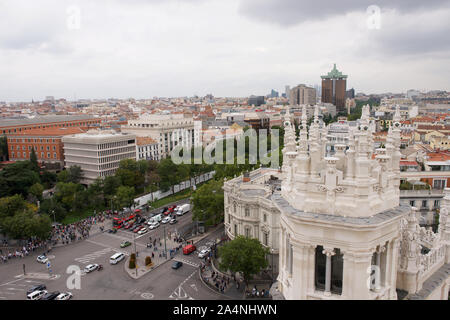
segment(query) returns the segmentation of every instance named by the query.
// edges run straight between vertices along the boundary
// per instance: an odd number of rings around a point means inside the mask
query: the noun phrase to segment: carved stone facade
[[[271,244],[279,253],[279,271],[277,280],[271,292],[273,297],[288,299],[391,299],[404,298],[404,291],[408,299],[447,299],[450,283],[450,221],[447,217],[450,203],[450,189],[446,190],[447,195],[443,200],[438,234],[419,226],[417,210],[411,206],[399,203],[400,115],[398,108],[394,116],[394,125],[390,127],[385,148],[372,149],[372,139],[368,124],[368,106],[363,107],[359,128],[349,137],[349,148],[337,147],[337,152],[331,157],[326,153],[326,134],[318,125],[318,109],[308,131],[305,115],[300,126],[300,136],[297,141],[288,110],[285,119],[284,161],[280,178],[282,187],[269,190],[257,184],[262,175],[260,171],[252,172],[247,183],[225,183],[225,223],[230,239],[236,234],[246,234],[245,225],[251,224],[245,216],[246,208],[257,201],[258,212],[265,210],[273,215],[269,226],[253,220],[253,228],[275,230],[279,237],[278,241],[271,240]],[[396,292],[402,293],[400,298]]]

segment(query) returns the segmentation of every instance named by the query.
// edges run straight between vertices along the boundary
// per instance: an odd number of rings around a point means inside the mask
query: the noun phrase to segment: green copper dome
[[[344,78],[344,79],[348,77],[347,75],[343,75],[342,72],[338,71],[336,67],[336,64],[334,64],[334,68],[328,74],[324,76],[321,76],[322,79],[329,79]]]

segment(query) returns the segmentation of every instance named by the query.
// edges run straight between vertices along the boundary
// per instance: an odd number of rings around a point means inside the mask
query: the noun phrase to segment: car
[[[154,223],[149,226],[150,231],[151,230],[156,229],[156,228],[160,226],[161,225],[157,222]]]
[[[174,218],[172,218],[169,222],[169,224],[173,224],[177,223],[177,220]]]
[[[46,289],[46,285],[44,284],[33,285],[27,292],[27,295],[32,293],[36,291],[41,291]]]
[[[148,229],[144,227],[145,228],[140,229],[138,233],[139,235],[144,234],[148,232]]]
[[[97,264],[90,264],[88,265],[84,268],[84,271],[87,273],[89,273],[93,271],[98,269],[99,267],[99,265]]]
[[[129,229],[134,226],[133,225],[132,223],[131,223],[129,224],[125,227],[125,229]]]
[[[133,231],[134,233],[138,233],[142,228],[145,228],[142,226],[137,226]]]
[[[37,261],[40,263],[45,263],[49,261],[49,259],[44,255],[40,255],[37,257]]]
[[[175,261],[172,265],[172,269],[176,269],[180,268],[183,264],[183,263],[179,261]]]
[[[28,294],[27,297],[28,300],[38,300],[42,299],[42,297],[48,293],[46,290],[37,290]]]
[[[110,229],[106,232],[111,233],[116,233],[117,231],[117,229],[116,229],[112,228],[114,229]]]
[[[169,222],[171,219],[171,217],[166,217],[160,222],[164,224],[165,224]]]
[[[120,252],[116,253],[112,256],[110,258],[110,264],[113,264],[114,265],[118,263],[122,260],[125,259],[125,254]]]
[[[121,249],[122,248],[132,245],[130,244],[132,243],[126,240],[124,240],[120,245]]]
[[[53,300],[61,293],[57,291],[54,292],[48,292],[44,295],[42,296],[40,300]]]
[[[204,249],[199,252],[198,256],[199,258],[203,258],[209,255],[209,254],[211,250],[208,248],[206,249]]]
[[[56,300],[68,300],[72,298],[73,296],[71,292],[62,292],[64,293],[60,293],[55,299]]]

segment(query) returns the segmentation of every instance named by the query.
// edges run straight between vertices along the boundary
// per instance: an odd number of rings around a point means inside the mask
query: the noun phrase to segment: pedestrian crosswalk
[[[78,258],[73,259],[78,262],[83,264],[87,264],[96,259],[106,254],[108,254],[114,251],[113,248],[108,247],[103,249],[83,256]]]
[[[178,257],[174,257],[176,258],[173,258],[173,260],[182,262],[183,263],[190,265],[196,268],[197,268],[201,265],[199,264],[194,262],[183,258]]]

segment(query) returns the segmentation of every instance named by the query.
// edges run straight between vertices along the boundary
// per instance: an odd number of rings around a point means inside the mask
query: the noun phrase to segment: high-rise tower
[[[336,64],[334,64],[334,68],[327,75],[321,76],[322,80],[322,103],[331,103],[335,105],[337,112],[345,111],[346,91],[346,80],[348,76],[343,74],[336,69]]]

